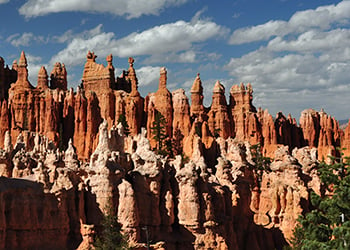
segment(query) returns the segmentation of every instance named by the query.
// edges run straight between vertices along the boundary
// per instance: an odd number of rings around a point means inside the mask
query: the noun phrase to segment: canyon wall
[[[339,156],[338,147],[345,147],[344,154],[350,157],[350,123],[343,132],[336,120],[322,111],[318,112],[311,109],[302,111],[298,126],[295,118],[278,113],[274,119],[267,110],[257,109],[252,105],[253,91],[251,84],[233,85],[230,90],[228,103],[225,97],[225,88],[219,81],[214,84],[211,107],[203,107],[203,88],[199,73],[195,78],[190,92],[191,105],[183,89],[170,92],[167,88],[167,70],[161,67],[158,91],[142,98],[138,90],[138,81],[134,67],[134,58],[129,58],[129,68],[119,77],[115,77],[112,54],[106,58],[107,66],[96,64],[94,52],[88,52],[81,85],[74,91],[67,88],[67,72],[63,63],[56,63],[49,77],[44,66],[40,69],[36,88],[29,82],[26,57],[23,51],[18,62],[14,62],[11,69],[4,67],[4,60],[0,60],[0,171],[0,249],[76,249],[88,249],[94,232],[99,232],[101,219],[108,206],[112,204],[130,244],[136,248],[145,246],[147,233],[155,249],[279,249],[290,240],[298,215],[309,209],[309,196],[311,189],[319,193],[320,185],[316,172],[319,160],[328,160],[328,155]],[[155,154],[153,150],[157,144],[151,129],[159,112],[165,119],[165,134],[171,143],[174,157],[169,158]],[[257,144],[264,155],[272,158],[271,171],[259,176],[249,148]],[[119,122],[124,119],[128,122],[128,132]]]
[[[167,88],[167,72],[165,68],[160,69],[159,89],[154,93],[150,93],[146,98],[142,98],[138,90],[138,81],[134,67],[134,58],[129,58],[129,68],[119,77],[114,77],[114,68],[111,54],[106,58],[107,66],[95,63],[96,55],[89,50],[82,78],[82,83],[75,92],[71,89],[67,91],[67,72],[64,64],[56,63],[51,73],[49,81],[46,69],[42,67],[38,73],[38,80],[36,88],[28,81],[27,61],[23,51],[18,63],[14,62],[11,69],[4,67],[4,59],[0,60],[0,69],[1,90],[0,94],[1,108],[0,119],[1,123],[0,134],[0,147],[3,141],[5,131],[9,130],[14,141],[21,131],[37,132],[46,136],[62,148],[67,147],[69,139],[73,139],[73,143],[76,147],[79,159],[88,159],[97,145],[98,126],[103,119],[107,120],[109,127],[116,126],[120,117],[125,116],[131,135],[135,136],[141,131],[141,127],[147,127],[147,136],[151,143],[152,148],[156,146],[151,131],[156,113],[161,113],[166,121],[166,135],[179,145],[183,144],[193,125],[201,126],[205,121],[208,125],[210,136],[227,138],[231,137],[241,141],[248,141],[253,145],[260,143],[266,156],[273,157],[274,152],[278,145],[288,145],[290,153],[295,147],[308,146],[318,148],[318,160],[327,159],[328,155],[339,156],[338,148],[344,144],[348,149],[348,130],[342,131],[337,121],[322,110],[318,112],[312,109],[302,110],[298,125],[295,118],[285,116],[279,111],[274,119],[268,112],[260,109],[256,110],[252,103],[253,91],[251,84],[232,85],[230,91],[228,104],[226,100],[224,86],[217,82],[213,86],[212,105],[206,109],[203,105],[203,87],[198,73],[190,92],[191,106],[183,90],[178,90],[171,93]],[[182,149],[178,147],[176,152],[181,153]]]
[[[4,149],[0,150],[1,159],[0,170],[0,205],[1,249],[88,249],[93,232],[98,232],[102,216],[111,204],[131,247],[137,249],[145,247],[147,240],[146,231],[154,249],[280,249],[287,244],[298,215],[307,210],[310,190],[319,192],[320,186],[315,170],[317,166],[316,149],[303,148],[294,150],[291,154],[285,146],[276,150],[275,159],[271,165],[271,172],[265,173],[259,181],[248,143],[238,142],[231,138],[225,139],[220,137],[214,140],[220,152],[216,164],[211,167],[206,162],[205,151],[206,147],[197,134],[194,134],[192,159],[184,158],[179,155],[172,159],[168,159],[153,152],[144,129],[136,136],[126,136],[121,125],[109,129],[105,119],[99,127],[98,143],[88,162],[79,161],[71,140],[66,151],[61,151],[46,137],[35,134],[33,146],[26,144],[21,133],[13,146],[9,132],[5,134]]]

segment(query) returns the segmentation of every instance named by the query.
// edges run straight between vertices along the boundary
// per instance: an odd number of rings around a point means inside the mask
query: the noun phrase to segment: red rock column
[[[190,91],[191,95],[191,100],[190,115],[193,120],[198,117],[200,120],[201,121],[204,113],[203,98],[203,89],[202,84],[199,73],[198,73],[196,78],[194,81]]]
[[[154,94],[155,96],[154,101],[155,109],[163,115],[166,121],[166,133],[170,138],[172,134],[173,110],[172,103],[172,98],[171,94],[167,88],[166,89],[167,77],[167,73],[166,68],[162,67],[160,71],[159,86],[159,87],[158,91]]]
[[[174,136],[178,133],[179,133],[183,136],[188,136],[189,132],[191,128],[190,119],[190,113],[188,99],[183,89],[179,89],[177,90],[172,92],[173,110],[174,110],[173,117],[174,117],[173,122],[173,136]]]
[[[78,156],[80,159],[83,157],[85,150],[85,140],[87,125],[87,100],[84,95],[82,91],[78,88],[77,92],[75,96],[75,109],[74,107],[75,113],[74,134],[73,140]]]
[[[10,130],[9,113],[8,106],[6,99],[4,99],[1,104],[0,123],[0,148],[3,148],[4,146],[5,132],[8,130]]]
[[[215,84],[213,91],[212,104],[210,110],[208,114],[208,122],[209,128],[213,136],[219,136],[225,139],[227,139],[231,134],[230,118],[229,117],[225,95],[225,89],[223,85],[218,81]]]
[[[87,125],[85,140],[85,147],[84,158],[89,158],[92,153],[96,147],[98,142],[97,140],[97,136],[99,128],[99,126],[102,120],[100,113],[99,106],[98,98],[94,92],[92,92],[88,95],[87,108],[87,118],[86,116],[87,121],[86,125]]]
[[[343,151],[344,155],[345,156],[350,157],[350,119],[349,122],[347,126],[344,131],[344,133],[342,138],[341,147],[346,149]]]
[[[75,101],[73,89],[71,88],[67,93],[64,100],[63,109],[63,132],[64,130],[63,137],[63,141],[64,145],[68,145],[69,139],[73,139],[74,133],[75,127],[74,129],[75,117],[74,111],[75,105]]]

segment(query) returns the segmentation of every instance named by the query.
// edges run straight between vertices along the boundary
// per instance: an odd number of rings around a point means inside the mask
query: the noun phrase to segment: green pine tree
[[[270,166],[271,162],[271,159],[268,157],[266,157],[263,155],[260,143],[253,145],[250,147],[250,151],[252,156],[252,160],[255,164],[255,166],[253,168],[254,173],[256,177],[257,185],[260,191],[261,186],[262,178],[264,172],[271,172]]]
[[[155,116],[155,119],[152,124],[151,131],[152,136],[153,134],[153,139],[155,140],[157,144],[155,149],[153,150],[156,150],[158,154],[164,155],[168,155],[169,153],[168,149],[169,150],[171,150],[171,141],[167,140],[166,127],[166,120],[164,116],[159,112],[157,112]]]
[[[107,209],[107,214],[105,214],[102,220],[102,230],[100,234],[97,238],[94,245],[96,250],[117,250],[128,249],[128,245],[126,240],[124,236],[122,235],[121,230],[121,226],[119,222],[118,224],[117,217],[111,205]]]
[[[117,122],[119,123],[117,124],[121,123],[124,129],[124,133],[127,137],[130,133],[129,126],[127,122],[126,117],[124,114],[121,114],[119,117]]]
[[[350,158],[346,157],[337,159],[333,158],[336,163],[332,164],[321,163],[318,170],[322,186],[325,188],[320,196],[311,191],[310,198],[312,207],[311,211],[298,219],[299,224],[294,231],[294,236],[291,242],[293,249],[306,249],[310,250],[331,249],[350,249],[350,176],[349,172]]]

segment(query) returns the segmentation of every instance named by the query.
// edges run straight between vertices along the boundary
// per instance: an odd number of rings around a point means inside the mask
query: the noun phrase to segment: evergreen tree
[[[250,151],[252,156],[252,160],[255,164],[255,166],[253,168],[254,173],[257,179],[257,184],[260,191],[260,186],[262,181],[262,177],[264,172],[271,172],[270,166],[271,162],[271,159],[268,157],[263,156],[263,155],[260,143],[253,145],[250,147]]]
[[[117,124],[121,123],[124,129],[124,133],[127,137],[130,133],[129,128],[128,122],[127,124],[126,116],[123,114],[122,113],[119,117],[117,122],[119,123]]]
[[[153,138],[157,143],[157,145],[155,149],[156,150],[158,154],[167,155],[168,155],[169,151],[168,152],[169,148],[171,151],[171,141],[167,140],[166,129],[166,120],[164,116],[159,112],[157,112],[155,116],[155,120],[154,120],[151,128],[151,132],[153,136]]]
[[[340,249],[350,249],[350,176],[349,172],[350,158],[344,158],[340,157],[335,164],[329,165],[323,162],[320,165],[318,171],[322,186],[325,188],[320,196],[311,191],[310,198],[312,206],[311,211],[298,219],[299,224],[294,231],[294,236],[291,243],[294,249]]]
[[[126,240],[122,234],[121,233],[121,226],[119,222],[118,224],[117,217],[114,212],[112,206],[107,207],[107,214],[105,214],[102,220],[102,230],[99,236],[96,240],[94,245],[96,250],[117,250],[128,249],[127,246],[128,245]]]

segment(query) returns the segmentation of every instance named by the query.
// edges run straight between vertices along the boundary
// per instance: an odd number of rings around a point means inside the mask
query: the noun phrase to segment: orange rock
[[[67,93],[64,99],[63,110],[63,132],[64,130],[63,137],[63,145],[68,145],[69,140],[73,138],[75,129],[74,126],[75,120],[74,116],[75,100],[73,89],[71,88]]]
[[[141,128],[144,124],[143,120],[144,118],[144,100],[141,96],[138,90],[138,81],[136,75],[135,69],[133,67],[134,60],[133,58],[129,58],[129,67],[127,79],[130,81],[131,85],[131,91],[129,95],[127,95],[126,102],[126,119],[128,123],[131,136],[132,135],[136,135],[141,132]]]
[[[85,151],[83,157],[85,158],[89,158],[95,148],[96,148],[97,144],[97,135],[99,128],[99,126],[102,121],[102,119],[99,110],[99,103],[97,97],[97,95],[93,92],[92,92],[88,95],[87,102],[87,108],[86,125],[85,146]]]
[[[4,147],[5,133],[10,130],[9,114],[8,105],[6,99],[4,99],[1,104],[0,117],[0,147],[2,148]]]
[[[212,104],[208,113],[208,124],[212,135],[226,139],[231,135],[231,128],[230,124],[231,124],[226,101],[225,93],[225,89],[223,85],[218,81],[215,84],[213,91]]]
[[[11,84],[11,88],[9,90],[9,106],[11,114],[11,126],[12,130],[11,135],[14,142],[21,130],[33,130],[33,118],[34,107],[33,86],[29,83],[28,78],[27,62],[24,51],[22,51],[20,59],[16,69],[18,75],[16,83]]]
[[[80,159],[84,154],[85,150],[85,139],[87,127],[87,100],[81,89],[79,87],[75,96],[74,109],[75,114],[74,133],[73,142],[76,148],[78,155]]]
[[[14,89],[33,89],[33,87],[28,80],[28,76],[27,61],[24,51],[22,51],[19,61],[19,62],[16,68],[17,72],[17,80],[15,84],[10,88]]]
[[[203,89],[202,84],[199,73],[198,72],[197,76],[194,81],[190,92],[191,94],[191,102],[190,113],[191,117],[193,120],[198,117],[201,121],[202,115],[204,115],[203,96]]]
[[[57,95],[59,93],[49,90],[46,92],[45,103],[45,108],[46,106],[45,115],[46,118],[45,123],[45,129],[44,131],[48,138],[54,142],[58,143],[59,136],[58,131],[59,133],[59,125],[58,127],[60,117],[59,116],[59,108],[58,103],[55,99],[54,95],[56,94]]]
[[[172,131],[174,141],[175,141],[176,146],[174,150],[176,150],[179,155],[182,151],[182,142],[184,137],[188,136],[191,128],[190,116],[190,112],[188,100],[183,89],[179,89],[172,92],[173,109],[174,111],[173,118],[173,133]]]
[[[153,127],[153,123],[155,120],[155,118],[157,110],[155,109],[154,98],[154,94],[152,93],[148,95],[145,100],[145,107],[147,110],[147,138],[149,141],[152,149],[156,147],[157,143],[156,142],[153,138],[153,136],[151,128]]]
[[[169,90],[166,88],[167,78],[167,71],[164,67],[160,69],[159,87],[157,91],[154,95],[154,101],[155,109],[163,115],[166,121],[166,133],[170,138],[172,134],[173,109],[171,92],[170,94]]]
[[[261,125],[262,136],[264,141],[263,148],[263,154],[268,157],[273,158],[275,150],[277,149],[277,140],[275,124],[273,120],[273,117],[269,114],[267,109],[263,111],[261,110],[263,109],[259,108],[258,113],[259,122]]]
[[[114,77],[114,69],[113,71],[110,65],[106,67],[101,64],[97,64],[95,61],[96,57],[97,57],[94,53],[89,51],[87,55],[87,60],[85,64],[84,69],[82,80],[83,86],[86,92],[93,91],[99,95],[102,92],[109,91],[112,85]],[[111,63],[113,61],[111,61],[107,63]]]
[[[342,148],[345,148],[344,152],[343,150],[344,156],[350,157],[350,119],[348,123],[348,124],[344,131],[342,139]]]
[[[4,191],[0,195],[0,222],[0,248],[46,248],[58,240],[60,249],[71,248],[65,244],[73,239],[75,248],[81,239],[79,231],[82,224],[95,224],[97,229],[108,204],[112,204],[124,231],[134,246],[142,247],[142,242],[146,242],[146,229],[155,247],[174,249],[280,249],[285,242],[283,237],[289,239],[298,216],[307,210],[308,190],[321,191],[321,185],[317,173],[317,150],[320,158],[336,152],[338,146],[350,148],[350,123],[344,131],[340,131],[336,120],[322,111],[306,110],[302,112],[299,126],[291,116],[278,113],[275,120],[266,110],[256,110],[252,103],[252,88],[250,84],[233,86],[230,91],[230,102],[227,106],[223,86],[217,81],[214,87],[211,108],[204,108],[202,83],[198,74],[191,89],[191,108],[183,90],[176,90],[171,94],[166,86],[167,78],[166,68],[161,68],[158,91],[143,99],[138,90],[138,84],[133,58],[129,58],[129,69],[115,80],[112,54],[106,57],[107,66],[96,64],[94,53],[89,52],[83,75],[83,88],[66,91],[66,71],[63,64],[56,64],[52,72],[50,88],[45,68],[40,68],[36,89],[29,83],[26,58],[23,52],[18,64],[14,62],[11,70],[4,68],[4,62],[0,57],[0,104],[0,147],[0,175],[16,177],[16,181],[1,178],[0,185]],[[175,154],[185,153],[170,160],[156,154],[150,149],[156,147],[150,131],[157,112],[163,114],[167,122],[167,135],[179,144],[174,149]],[[255,171],[249,145],[261,143],[265,155],[272,157],[274,161],[271,165],[272,172],[266,173],[260,179]],[[122,126],[116,122],[121,115],[125,115],[132,135],[125,138]],[[90,246],[92,238],[88,230],[82,232],[86,245]],[[65,152],[58,150],[56,146],[62,143],[69,147]],[[9,79],[14,79],[10,88]],[[300,148],[303,144],[311,147]],[[148,132],[148,140],[146,136],[145,126]],[[40,216],[34,211],[41,211]],[[5,212],[4,207],[11,209]],[[16,143],[13,148],[11,141]]]
[[[134,95],[138,88],[138,79],[137,79],[135,70],[133,66],[134,62],[134,58],[130,57],[129,56],[128,63],[129,61],[129,66],[128,73],[126,77],[126,78],[131,84],[131,92],[135,92],[132,94]],[[125,90],[128,92],[130,92],[130,90]]]
[[[202,130],[201,123],[198,122],[198,119],[197,119],[193,122],[189,135],[184,138],[183,143],[183,151],[184,155],[185,155],[191,159],[194,152],[194,149],[199,147],[202,145],[198,145],[200,141],[200,138],[197,132]]]
[[[61,90],[67,90],[67,72],[65,66],[65,65],[58,62],[56,62],[50,76],[51,79],[50,84],[50,88],[55,89],[57,88]]]
[[[38,79],[37,88],[43,90],[47,89],[48,87],[48,75],[46,70],[44,66],[42,66],[39,71],[38,75]]]
[[[317,147],[319,136],[320,125],[319,122],[319,115],[315,110],[311,109],[308,109],[301,112],[301,116],[299,122],[300,126],[302,129],[304,141],[304,145],[307,145],[311,147]]]
[[[246,87],[242,83],[239,85],[232,85],[230,92],[230,103],[229,107],[231,112],[232,120],[232,126],[233,128],[232,135],[239,140],[244,141],[249,141],[252,145],[260,143],[261,137],[261,133],[259,129],[258,124],[255,107],[252,104],[252,92],[253,94],[252,86],[248,83]]]
[[[304,144],[309,146],[318,148],[318,160],[325,160],[329,159],[328,156],[336,156],[336,148],[340,146],[340,132],[338,122],[333,118],[329,116],[322,110],[320,112],[310,109],[302,111],[300,119],[300,126],[302,130],[304,139]]]
[[[0,58],[0,80],[1,84],[0,93],[0,100],[7,99],[8,99],[8,92],[11,83],[16,82],[17,76],[17,71],[14,69],[17,67],[17,63],[12,66],[15,66],[11,69],[10,69],[7,64],[5,68],[5,62],[3,58],[1,56]]]

